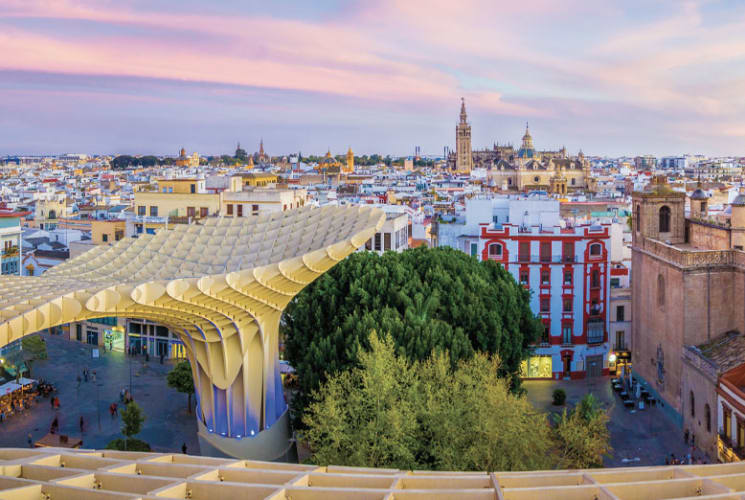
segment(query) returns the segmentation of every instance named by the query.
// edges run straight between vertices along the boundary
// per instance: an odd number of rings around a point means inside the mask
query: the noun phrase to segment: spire
[[[260,146],[259,153],[262,157],[264,155],[263,138],[261,138],[260,141]]]
[[[460,119],[460,123],[465,124],[467,121],[467,114],[465,105],[465,101],[463,97],[461,97],[461,102]]]

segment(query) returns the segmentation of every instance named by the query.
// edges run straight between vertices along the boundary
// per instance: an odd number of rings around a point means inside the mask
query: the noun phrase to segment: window
[[[233,204],[227,204],[227,215],[232,216],[233,214]]]
[[[709,403],[705,404],[705,420],[707,432],[711,432],[711,412],[709,404],[707,404]]]
[[[622,305],[616,307],[616,321],[621,322],[625,321],[625,307]]]
[[[254,212],[258,212],[259,210],[259,205],[257,204],[253,204],[252,207],[252,211]]]
[[[195,217],[196,213],[196,208],[194,207],[187,207],[187,217]]]
[[[236,205],[237,209],[237,216],[239,217],[243,217],[243,206],[242,204],[238,204]]]
[[[283,204],[283,211],[286,211],[287,209],[287,205],[285,204]]]
[[[102,237],[102,241],[105,242],[103,243],[108,242],[108,234],[103,234]]]
[[[657,281],[657,298],[658,306],[664,306],[665,302],[665,281],[663,275],[659,273]]]
[[[620,278],[611,278],[610,280],[610,284],[611,288],[620,288]]]
[[[571,344],[572,342],[572,325],[570,324],[564,324],[562,327],[562,343],[565,344]]]
[[[724,429],[723,430],[726,437],[731,438],[731,410],[723,406],[723,415],[724,413],[723,421],[723,425]]]
[[[471,242],[470,245],[470,255],[473,257],[477,257],[478,249],[478,244],[473,242]]]
[[[574,255],[575,251],[573,242],[564,242],[562,245],[562,256],[564,262],[574,262]]]
[[[604,332],[604,323],[601,321],[588,321],[587,338],[588,344],[595,344],[603,342]]]
[[[76,324],[76,340],[78,341],[82,341],[82,325],[80,324]]]
[[[499,219],[498,215],[493,215],[492,220],[492,221],[494,224],[498,224],[499,223]]]
[[[690,409],[690,413],[691,417],[695,417],[695,397],[693,391],[690,391],[689,394]]]
[[[384,250],[391,250],[391,233],[387,232],[383,234],[384,238]]]
[[[377,251],[378,251],[382,250],[381,246],[381,242],[382,238],[381,237],[381,233],[377,233],[376,232],[374,241],[375,241],[374,249]]]
[[[519,262],[530,262],[530,242],[519,242]]]
[[[540,262],[551,262],[551,242],[540,242]]]
[[[707,203],[706,201],[702,201],[700,204],[700,210],[702,213],[702,214],[706,212],[707,208]]]
[[[600,286],[600,277],[599,270],[595,269],[594,268],[591,272],[591,288],[599,288]]]
[[[158,207],[156,206],[150,206],[150,216],[155,217],[159,216],[158,215]]]
[[[539,176],[535,176],[533,180],[534,180],[534,182],[538,184],[540,182],[540,178]]]
[[[550,312],[550,298],[548,297],[541,297],[540,300],[540,310],[542,313],[546,313]]]
[[[501,257],[502,255],[502,245],[500,244],[493,243],[489,245],[488,249],[488,253],[490,257]]]
[[[572,311],[572,299],[570,298],[567,298],[563,299],[563,311],[566,313],[571,313]]]
[[[528,270],[520,270],[520,283],[524,285],[527,285],[529,280],[529,274]]]
[[[601,255],[602,250],[602,246],[598,243],[595,243],[590,245],[590,256],[592,256],[596,257]]]
[[[199,214],[201,218],[207,217],[208,215],[208,207],[200,207],[200,211]]]
[[[741,448],[745,447],[745,423],[739,418],[737,418],[737,448]]]
[[[659,233],[665,233],[670,232],[670,221],[671,215],[670,208],[666,206],[662,206],[659,211]]]
[[[617,331],[616,334],[616,342],[614,348],[614,350],[618,351],[622,351],[626,350],[625,341],[625,332],[623,331]]]
[[[572,186],[576,185],[576,178],[572,178],[571,180],[571,184]]]
[[[137,212],[138,216],[145,216],[146,214],[146,207],[144,206],[138,206],[137,208]]]
[[[565,270],[564,273],[564,284],[567,285],[571,285],[573,280],[573,272],[570,270]]]
[[[549,284],[550,282],[550,271],[545,269],[541,271],[541,283],[544,284]]]
[[[190,193],[196,193],[196,185],[194,184],[190,184]]]

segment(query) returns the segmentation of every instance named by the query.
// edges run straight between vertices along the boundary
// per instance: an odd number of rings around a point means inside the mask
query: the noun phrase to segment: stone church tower
[[[456,127],[456,173],[470,174],[473,164],[471,141],[471,127],[467,120],[467,116],[464,99],[461,97],[461,103],[460,120]]]

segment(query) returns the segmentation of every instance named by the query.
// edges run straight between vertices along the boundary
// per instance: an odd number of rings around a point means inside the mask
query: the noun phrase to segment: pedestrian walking
[[[92,371],[92,380],[95,384],[96,380],[96,371],[94,371],[96,370]]]
[[[182,452],[183,454],[187,454],[187,447],[185,441],[182,445]]]
[[[29,448],[33,448],[33,442],[32,435],[30,432],[27,437],[27,441],[29,446]]]
[[[115,403],[113,403],[113,412],[114,416],[118,416],[118,405]]]
[[[77,389],[79,389],[82,381],[81,376],[78,374],[76,379],[77,383]]]
[[[160,355],[160,363],[161,365],[164,364],[164,355],[162,352]]]
[[[87,384],[88,380],[88,371],[87,367],[83,369],[83,374],[84,380]]]

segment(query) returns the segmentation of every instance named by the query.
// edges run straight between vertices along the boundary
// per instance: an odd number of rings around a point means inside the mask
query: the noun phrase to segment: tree
[[[397,347],[389,335],[380,340],[375,332],[369,337],[370,351],[359,351],[359,367],[336,374],[320,387],[304,418],[307,430],[303,435],[312,450],[314,463],[372,467],[392,467],[406,469],[466,470],[515,470],[543,468],[549,465],[550,431],[546,417],[535,411],[524,397],[510,392],[508,380],[498,377],[499,363],[496,358],[480,353],[467,360],[461,360],[454,371],[447,353],[435,354],[424,362],[411,362],[404,356],[396,353]]]
[[[371,252],[362,252],[351,255],[302,291],[287,307],[281,329],[286,340],[285,351],[287,358],[297,371],[300,388],[293,400],[294,418],[298,418],[310,401],[310,396],[327,377],[356,366],[359,349],[369,347],[369,333],[374,330],[390,334],[398,352],[411,360],[425,360],[433,351],[448,352],[452,366],[478,352],[498,354],[500,359],[499,374],[509,380],[511,390],[519,390],[519,363],[530,354],[530,346],[542,333],[543,326],[530,310],[529,293],[500,265],[491,261],[481,262],[459,251],[448,248],[420,248],[400,252],[386,252],[381,256]]]
[[[607,426],[608,418],[607,413],[599,407],[597,401],[592,394],[587,394],[575,407],[571,412],[563,411],[556,420],[555,433],[557,460],[560,468],[585,468],[602,466],[604,456],[608,456],[611,451]]]
[[[47,347],[44,339],[39,334],[26,336],[21,339],[21,348],[10,352],[7,356],[5,362],[10,366],[14,366],[18,372],[18,377],[21,377],[21,367],[25,364],[28,375],[31,376],[31,368],[36,360],[47,358]]]
[[[189,361],[184,360],[178,363],[167,375],[167,384],[168,386],[188,395],[188,410],[191,414],[191,398],[195,391],[193,376]]]
[[[125,437],[125,448],[129,439],[130,439],[141,431],[145,418],[141,408],[136,402],[133,401],[126,405],[126,408],[122,411],[121,416],[123,425],[121,430]]]

